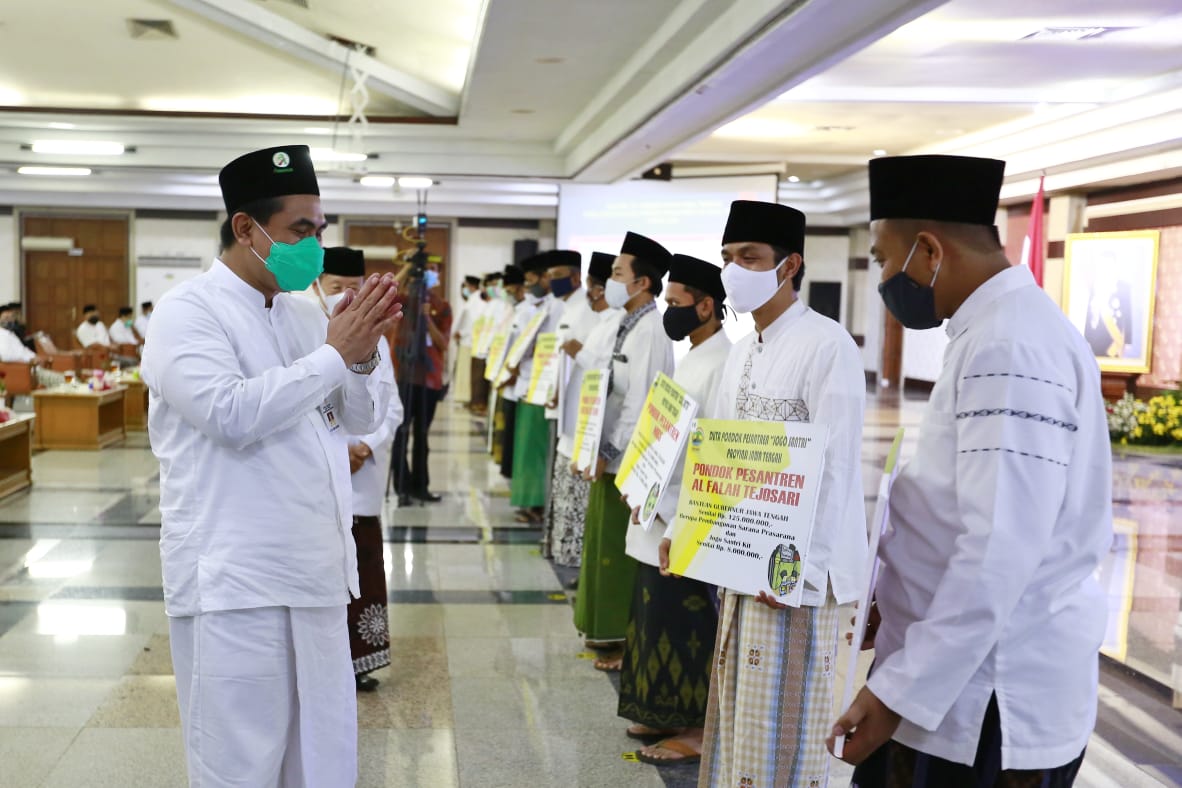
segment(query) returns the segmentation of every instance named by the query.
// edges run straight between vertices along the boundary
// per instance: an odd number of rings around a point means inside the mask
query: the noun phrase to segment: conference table
[[[92,391],[78,384],[67,384],[62,386],[35,391],[33,395],[36,424],[35,448],[42,449],[77,450],[99,450],[126,439],[126,386],[120,385],[104,391]]]

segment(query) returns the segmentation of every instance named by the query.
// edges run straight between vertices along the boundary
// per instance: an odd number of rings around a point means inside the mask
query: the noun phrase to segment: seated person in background
[[[102,324],[100,316],[96,306],[92,304],[83,306],[83,321],[76,330],[76,337],[83,348],[88,348],[97,345],[110,348],[112,342],[106,326]]]
[[[152,301],[146,301],[141,304],[141,316],[135,319],[134,328],[141,341],[146,340],[147,332],[150,319],[154,306]]]
[[[65,379],[61,373],[50,370],[48,359],[37,355],[34,351],[28,349],[8,327],[0,327],[0,362],[7,363],[27,363],[36,361],[38,365],[36,369],[36,379],[41,387],[51,387],[63,384]]]
[[[134,316],[134,310],[129,306],[120,307],[118,319],[109,326],[109,335],[111,342],[117,345],[128,345],[139,346],[142,341],[133,330]]]
[[[30,350],[35,350],[34,339],[27,334],[27,328],[22,319],[22,304],[18,302],[13,302],[0,309],[0,326],[12,332],[23,345]]]

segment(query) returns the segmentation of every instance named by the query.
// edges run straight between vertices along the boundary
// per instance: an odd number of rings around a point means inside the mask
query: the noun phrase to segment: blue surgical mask
[[[439,283],[439,275],[437,271],[433,270],[425,270],[425,282],[428,289],[436,287]]]
[[[264,229],[256,222],[259,229],[271,242],[271,248],[265,261],[251,246],[251,251],[275,277],[280,290],[287,292],[306,290],[323,272],[324,251],[318,239],[313,236],[305,237],[295,244],[274,241]]]

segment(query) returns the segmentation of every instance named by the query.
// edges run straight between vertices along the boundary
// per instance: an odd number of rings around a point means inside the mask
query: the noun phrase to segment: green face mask
[[[251,247],[252,252],[276,278],[277,284],[282,291],[289,292],[306,290],[323,272],[324,251],[317,239],[312,236],[305,237],[295,244],[290,244],[274,241],[259,224],[259,228],[272,244],[269,254],[265,260]]]

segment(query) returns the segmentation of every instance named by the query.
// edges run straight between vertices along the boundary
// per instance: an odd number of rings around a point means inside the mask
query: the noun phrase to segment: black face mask
[[[560,278],[551,278],[550,283],[550,292],[557,298],[563,298],[574,291],[573,278],[569,276]]]
[[[668,337],[673,341],[679,341],[683,339],[706,322],[700,319],[697,312],[697,304],[689,306],[667,307],[663,317],[663,326]]]
[[[906,275],[905,271],[913,256],[918,244],[917,240],[899,272],[878,285],[879,292],[887,309],[904,327],[919,330],[935,328],[943,322],[936,312],[933,286],[939,271],[939,266],[928,286],[921,285]]]
[[[548,292],[545,286],[540,284],[534,284],[529,287],[530,294],[535,298],[543,298]]]
[[[97,316],[90,316],[86,321],[92,325],[98,324],[100,322],[100,318]]]

